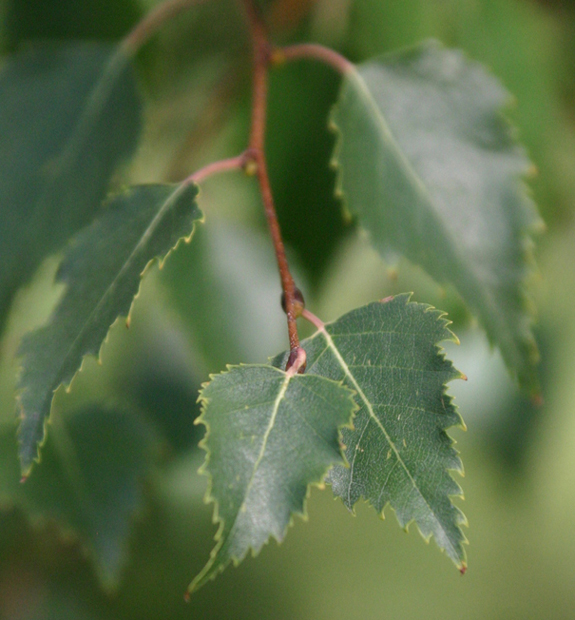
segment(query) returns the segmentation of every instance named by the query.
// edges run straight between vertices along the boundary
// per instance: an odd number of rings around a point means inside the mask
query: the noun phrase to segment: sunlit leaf
[[[194,591],[212,579],[232,561],[237,564],[243,560],[250,548],[256,554],[271,536],[282,541],[294,514],[305,515],[305,502],[310,484],[320,484],[331,465],[342,462],[339,428],[349,423],[355,407],[350,390],[335,382],[321,377],[286,373],[269,366],[231,366],[229,371],[213,377],[201,393],[203,412],[200,420],[207,428],[207,437],[202,443],[208,454],[203,470],[210,476],[209,500],[216,503],[215,520],[220,524],[216,537],[217,543],[206,566],[190,585],[189,592]]]
[[[339,186],[349,210],[358,217],[383,255],[391,249],[425,268],[437,281],[453,284],[469,307],[478,315],[492,343],[498,345],[509,368],[532,394],[538,394],[535,366],[537,355],[524,290],[529,269],[530,247],[527,234],[540,221],[521,181],[530,165],[501,112],[510,95],[479,65],[466,59],[460,52],[445,50],[433,41],[413,49],[365,63],[347,75],[332,120],[340,136],[334,159],[339,169]]]
[[[80,233],[67,252],[57,275],[58,281],[66,285],[66,291],[48,324],[25,337],[21,347],[23,362],[19,400],[21,421],[20,432],[20,457],[23,471],[27,473],[37,455],[38,444],[43,440],[45,423],[50,411],[54,391],[62,384],[69,384],[87,354],[97,355],[110,327],[119,316],[126,316],[139,289],[141,277],[152,259],[163,259],[182,238],[190,238],[196,221],[202,217],[194,201],[198,189],[193,184],[137,186],[115,198],[102,218]]]
[[[27,282],[45,256],[61,248],[69,237],[92,220],[106,194],[110,179],[120,162],[133,152],[139,135],[141,105],[129,59],[110,45],[86,43],[64,45],[37,45],[11,57],[0,72],[0,264],[0,332],[16,290]]]
[[[450,497],[461,495],[461,489],[449,474],[449,470],[462,471],[461,462],[445,429],[463,424],[446,391],[445,383],[462,376],[443,355],[437,345],[441,340],[455,340],[440,312],[427,305],[408,302],[409,295],[401,295],[382,302],[376,302],[352,311],[322,328],[313,336],[302,343],[307,353],[307,375],[318,375],[342,382],[356,392],[355,399],[359,409],[355,415],[352,429],[343,429],[342,434],[349,468],[336,465],[330,472],[328,480],[350,510],[362,496],[381,514],[388,503],[394,510],[401,526],[406,527],[413,520],[426,540],[433,535],[437,543],[462,571],[465,567],[464,536],[460,528],[466,517],[452,503]]]

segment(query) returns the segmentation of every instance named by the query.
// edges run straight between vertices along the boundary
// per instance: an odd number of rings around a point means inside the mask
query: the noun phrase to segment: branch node
[[[270,51],[269,57],[269,61],[270,65],[275,66],[279,66],[285,63],[287,59],[286,56],[281,48],[275,48]]]
[[[256,160],[248,156],[244,164],[243,169],[246,175],[252,177],[257,175],[258,171],[258,165]]]
[[[299,318],[302,314],[305,309],[305,301],[303,295],[301,291],[297,286],[294,289],[293,303],[292,312],[294,318]],[[288,315],[287,301],[285,292],[282,292],[281,299],[281,306],[284,312]]]
[[[290,351],[290,354],[286,366],[286,373],[291,377],[297,374],[303,374],[305,370],[307,357],[304,349],[298,346]]]

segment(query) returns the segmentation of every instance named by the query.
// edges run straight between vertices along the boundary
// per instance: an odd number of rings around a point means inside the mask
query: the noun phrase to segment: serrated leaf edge
[[[353,385],[357,397],[361,399],[365,405],[370,417],[383,433],[387,441],[394,451],[397,459],[401,464],[411,482],[414,489],[418,492],[429,508],[430,514],[434,514],[426,499],[420,492],[408,469],[403,462],[398,450],[375,414],[370,404],[339,352],[326,328],[330,324],[326,324],[311,336],[310,340],[320,336],[324,338],[327,345],[334,354],[338,362]],[[452,341],[459,344],[458,338],[447,326],[453,322],[445,318],[446,313],[428,304],[409,301],[413,293],[403,293],[375,303],[387,303],[393,300],[398,300],[406,305],[415,305],[424,308],[424,312],[434,314],[437,320],[442,326],[445,334],[435,345],[438,355],[445,360],[445,353],[439,342]],[[445,551],[452,559],[457,557],[461,560],[456,564],[460,571],[465,572],[466,568],[466,558],[465,549],[461,547],[461,553],[454,551],[453,555],[448,554],[446,549],[438,545],[441,551]],[[433,532],[426,536],[422,533],[414,518],[403,525],[398,518],[397,520],[406,532],[411,523],[415,522],[420,535],[427,544],[433,536]],[[445,428],[460,428],[465,431],[466,427],[455,403],[454,408],[460,422]],[[458,507],[454,505],[458,515],[457,525],[468,525],[467,518]],[[447,471],[454,471],[464,476],[463,463],[458,456],[459,468],[448,468]],[[457,482],[452,479],[458,488],[458,493],[448,494],[449,498],[455,497],[464,498],[463,491]],[[453,367],[454,375],[448,381],[466,377]],[[460,529],[462,537],[461,545],[469,543],[465,535]],[[384,510],[390,503],[388,502],[379,515],[384,518]],[[447,382],[443,384],[443,394],[446,394]],[[456,443],[450,436],[451,446]],[[449,396],[452,403],[454,397]]]
[[[284,382],[275,401],[278,406],[292,379],[298,376],[289,374],[282,370],[267,364],[239,364],[235,365],[227,365],[226,370],[220,373],[210,374],[209,381],[202,384],[197,401],[201,403],[202,413],[194,420],[194,424],[203,424],[207,430],[199,445],[206,453],[205,461],[198,470],[199,474],[207,477],[208,482],[203,501],[207,504],[215,504],[211,523],[218,524],[218,529],[214,537],[216,545],[212,550],[207,563],[193,580],[188,587],[186,596],[191,595],[209,581],[213,581],[225,569],[229,562],[221,565],[204,582],[204,577],[208,574],[216,559],[219,550],[223,544],[224,519],[219,516],[219,503],[216,498],[211,495],[212,487],[212,477],[208,468],[211,453],[207,445],[210,433],[210,426],[203,417],[210,400],[203,395],[205,389],[215,377],[230,373],[236,368],[256,367],[271,368],[284,377]],[[267,545],[273,537],[279,545],[281,544],[289,529],[294,523],[294,518],[297,514],[302,520],[307,521],[307,501],[311,491],[311,487],[324,488],[324,481],[330,468],[328,467],[320,480],[308,482],[302,511],[292,511],[289,521],[280,538],[271,533],[263,545]],[[322,378],[346,389],[349,393],[349,398],[352,402],[352,417],[349,424],[344,424],[340,428],[353,428],[353,416],[358,408],[353,391],[344,385],[342,381],[334,381],[326,377]],[[240,557],[233,556],[230,558],[235,568],[244,560],[248,552],[248,550]],[[340,447],[340,454],[343,464],[347,464],[345,452],[341,443],[341,435],[339,431]],[[251,556],[256,557],[262,549],[257,550],[250,546]],[[270,423],[266,432],[268,435],[274,425]],[[262,454],[263,454],[266,442],[262,443]]]
[[[522,197],[524,203],[529,200],[530,222],[522,224],[520,233],[523,264],[523,277],[518,286],[518,292],[523,310],[526,314],[527,327],[521,341],[528,350],[528,359],[531,366],[535,366],[539,359],[538,347],[531,329],[536,320],[536,310],[531,297],[528,293],[528,283],[538,272],[535,259],[533,236],[544,233],[546,227],[544,221],[538,214],[529,197],[529,189],[525,181],[534,165],[526,158],[525,170],[518,178],[518,187],[515,193]],[[341,203],[344,217],[351,222],[358,217],[349,208],[343,188],[343,173],[339,158],[343,147],[343,135],[335,120],[339,104],[339,99],[332,107],[328,120],[328,128],[335,137],[335,143],[329,165],[336,175],[334,194]],[[380,112],[366,84],[358,70],[358,65],[353,64],[346,74],[346,79],[354,80],[365,94],[371,107],[375,109],[381,121],[382,130],[400,159],[410,177],[412,177],[419,191],[426,188],[409,161],[402,153],[384,116]],[[403,52],[425,47],[455,51],[445,46],[435,39],[428,39],[422,43],[405,47],[386,54],[380,55],[372,59],[397,57]],[[480,68],[494,80],[500,83],[500,79],[483,64],[470,58],[462,49],[456,50],[467,62]],[[540,389],[535,375],[525,384],[531,383],[530,396],[534,402],[539,402],[541,398]],[[504,103],[498,112],[505,120],[509,130],[516,132],[516,127],[506,116]],[[515,380],[522,383],[518,370],[505,361],[508,370]],[[493,335],[484,328],[491,347],[496,347],[502,351]],[[373,247],[378,248],[370,231],[361,225]],[[340,89],[340,97],[345,84],[345,80]],[[443,230],[442,220],[437,220]],[[536,375],[533,367],[530,374]],[[514,99],[509,94],[509,100]],[[458,288],[452,285],[458,293]]]
[[[68,382],[61,382],[52,392],[50,410],[43,422],[43,438],[37,445],[36,455],[27,467],[21,467],[23,481],[28,477],[35,462],[41,463],[41,449],[46,441],[48,425],[50,421],[55,395],[63,385],[66,393],[70,393],[74,380],[83,369],[87,357],[95,357],[101,364],[101,353],[104,346],[108,341],[111,331],[124,315],[119,314],[108,329],[106,336],[100,346],[96,355],[90,353],[83,355],[80,366]],[[140,281],[137,292],[134,296],[126,317],[127,326],[129,324],[132,311],[135,301],[139,298],[143,278],[157,260],[159,269],[162,269],[169,255],[179,247],[182,242],[189,243],[195,233],[196,225],[205,222],[205,217],[202,211],[197,207],[199,217],[194,221],[191,233],[187,236],[181,237],[171,249],[163,256],[156,256],[149,260],[140,274]],[[144,237],[148,238],[155,226],[169,209],[171,205],[192,183],[185,181],[177,186],[164,203],[148,227],[146,231],[130,255],[130,259],[143,242]],[[18,418],[23,419],[24,415],[22,409],[21,396],[26,388],[20,388],[16,394],[16,402],[19,413]],[[126,194],[135,187],[142,187],[146,185],[136,185],[128,188],[124,191],[110,197],[107,202]],[[60,296],[61,301],[69,285],[65,284]],[[193,199],[195,203],[200,191],[199,186],[194,186],[197,191]],[[20,375],[23,370],[24,366],[21,362],[18,371]],[[111,287],[109,285],[103,297],[107,294]],[[39,328],[45,327],[50,321],[51,317],[47,323]],[[100,222],[100,217],[94,224]],[[59,308],[59,303],[54,312]],[[125,268],[123,266],[120,275]]]

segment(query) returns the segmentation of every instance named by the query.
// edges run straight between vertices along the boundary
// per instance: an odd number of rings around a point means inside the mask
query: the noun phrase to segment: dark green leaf
[[[25,44],[32,40],[43,41],[58,39],[66,39],[75,41],[96,39],[105,40],[118,39],[126,35],[129,30],[141,18],[142,6],[138,0],[81,0],[61,0],[57,2],[42,0],[4,0],[3,25],[8,47],[11,48]]]
[[[452,283],[483,324],[492,343],[499,346],[510,370],[517,374],[520,383],[535,394],[538,390],[535,368],[537,349],[530,329],[531,317],[526,308],[525,290],[530,246],[527,234],[539,220],[520,180],[530,166],[500,111],[510,96],[480,65],[466,60],[460,52],[445,50],[432,42],[396,55],[386,56],[360,66],[346,77],[333,119],[340,136],[335,158],[340,172],[339,187],[350,210],[359,217],[382,255],[393,249],[426,269],[438,282]]]
[[[452,503],[449,497],[461,495],[461,489],[449,475],[448,470],[462,471],[461,463],[445,429],[463,424],[447,393],[445,383],[462,376],[440,352],[437,342],[456,339],[447,328],[448,321],[442,318],[442,313],[426,305],[407,302],[410,295],[401,295],[382,302],[377,302],[353,311],[321,329],[313,336],[302,343],[307,353],[307,374],[324,376],[343,383],[355,391],[359,409],[354,418],[354,430],[343,429],[342,435],[350,468],[335,466],[330,472],[328,480],[350,510],[361,496],[368,500],[380,514],[389,502],[403,528],[414,520],[425,539],[433,535],[439,545],[461,570],[465,568],[464,536],[459,526],[466,519]]]
[[[268,127],[273,128],[266,139],[266,150],[269,160],[269,171],[274,191],[274,197],[284,240],[297,254],[310,277],[311,283],[317,285],[345,231],[340,201],[332,194],[336,175],[328,165],[334,145],[334,137],[325,126],[325,120],[337,94],[340,79],[330,68],[317,63],[292,63],[271,75],[268,115]],[[312,97],[310,97],[310,84],[314,84]]]
[[[201,393],[203,412],[199,420],[207,427],[207,437],[202,443],[208,454],[203,469],[210,477],[210,486],[207,498],[216,503],[215,519],[219,524],[215,546],[208,563],[190,585],[189,592],[194,591],[221,572],[232,560],[237,564],[242,561],[250,548],[256,554],[272,535],[281,542],[294,513],[305,515],[305,502],[310,484],[320,484],[332,464],[342,462],[339,428],[350,423],[355,407],[351,392],[340,384],[321,377],[286,373],[269,366],[232,366],[228,372],[213,377]]]
[[[61,248],[71,235],[91,221],[107,191],[110,178],[120,162],[134,151],[140,128],[140,103],[129,59],[111,46],[96,44],[75,44],[66,46],[46,45],[36,46],[11,58],[0,72],[0,264],[0,331],[17,289],[29,279],[45,256]]]
[[[6,433],[1,437],[0,496],[2,500],[22,506],[29,518],[40,523],[55,519],[64,532],[72,530],[79,535],[93,557],[100,577],[107,587],[114,586],[125,563],[131,522],[143,503],[143,483],[153,461],[153,442],[149,430],[140,417],[131,413],[92,406],[58,421],[53,428],[43,454],[43,466],[24,484],[19,483],[20,475],[15,457],[16,447],[13,433]]]
[[[54,391],[62,384],[69,384],[87,354],[97,355],[110,327],[120,315],[127,316],[140,285],[140,279],[150,262],[156,258],[162,259],[184,237],[191,237],[195,222],[202,218],[194,200],[198,190],[195,186],[183,184],[178,186],[162,185],[138,186],[115,198],[102,218],[80,233],[64,258],[57,279],[66,285],[66,291],[48,324],[24,338],[21,348],[23,363],[19,400],[21,420],[20,435],[20,456],[23,472],[28,471],[37,455],[37,446],[44,438],[44,424],[49,414]]]

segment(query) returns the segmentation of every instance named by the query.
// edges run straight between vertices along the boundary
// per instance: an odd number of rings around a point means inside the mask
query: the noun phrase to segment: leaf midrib
[[[203,583],[206,578],[210,578],[212,570],[216,565],[216,572],[223,570],[223,565],[217,566],[218,555],[227,540],[232,536],[237,524],[238,518],[246,504],[246,501],[253,484],[257,471],[264,457],[268,440],[275,423],[281,402],[287,390],[291,378],[287,373],[274,401],[271,417],[264,434],[259,454],[254,464],[252,473],[245,490],[242,503],[236,513],[230,528],[226,534],[226,520],[222,515],[218,513],[218,519],[220,523],[220,528],[217,534],[217,543],[210,555],[209,561],[199,574],[195,577],[190,587],[193,591]],[[231,554],[228,558],[240,560],[242,558],[235,558]]]
[[[126,271],[129,265],[133,262],[134,258],[143,246],[150,238],[166,213],[172,206],[175,200],[186,190],[189,184],[183,183],[175,189],[173,193],[167,198],[162,206],[142,235],[139,241],[127,258],[118,273],[106,288],[100,297],[100,299],[94,308],[89,314],[84,322],[83,326],[69,347],[60,365],[57,377],[63,374],[62,370],[73,354],[79,341],[82,339],[91,321],[94,317]],[[65,379],[57,379],[51,383],[54,391]],[[154,260],[153,256],[148,263]],[[73,374],[72,378],[76,374],[77,370]]]
[[[376,124],[379,128],[382,136],[404,167],[406,175],[411,179],[419,194],[431,207],[435,222],[441,230],[444,238],[450,240],[450,249],[465,268],[474,275],[475,282],[479,282],[480,286],[475,288],[480,291],[483,300],[489,308],[490,317],[498,323],[498,333],[505,334],[506,328],[505,322],[502,326],[498,320],[497,301],[493,299],[492,289],[485,284],[482,278],[476,276],[474,265],[465,259],[465,255],[461,253],[457,238],[451,232],[444,224],[442,219],[438,217],[433,199],[426,185],[403,152],[396,140],[383,114],[374,99],[364,79],[356,66],[355,70],[349,73],[350,79],[353,79],[355,86],[360,90],[366,101],[370,112],[370,117],[375,119]],[[344,139],[340,130],[340,140]],[[459,289],[459,284],[455,286]]]
[[[352,384],[358,395],[364,403],[370,419],[374,421],[383,434],[390,446],[396,456],[397,462],[401,465],[409,479],[413,488],[423,500],[434,520],[444,534],[446,541],[449,541],[449,546],[454,557],[460,557],[451,541],[451,537],[444,527],[417,484],[395,445],[385,428],[373,410],[373,408],[339,351],[330,335],[323,326],[312,336],[315,337],[319,334],[323,336],[329,349],[331,350],[342,369]],[[354,451],[354,462],[358,451]],[[348,492],[351,487],[351,483],[348,486]],[[362,432],[364,432],[368,425],[366,425]],[[352,462],[349,467],[354,467]]]
[[[257,458],[253,466],[253,470],[250,479],[247,484],[242,503],[238,512],[238,516],[240,514],[245,506],[255,478],[258,469],[265,455],[270,434],[273,430],[281,402],[284,397],[292,377],[290,375],[286,374],[274,403],[270,419],[262,440],[262,444]],[[237,521],[237,515],[230,532],[231,535]]]

